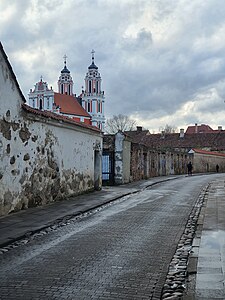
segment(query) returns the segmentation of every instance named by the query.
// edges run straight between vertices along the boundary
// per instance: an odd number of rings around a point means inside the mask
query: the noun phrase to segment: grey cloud
[[[127,52],[138,51],[137,55],[138,54],[142,54],[144,52],[148,51],[152,45],[153,41],[151,32],[146,30],[147,29],[143,28],[136,34],[138,35],[134,38],[124,38],[122,41],[122,49]]]
[[[220,31],[225,27],[225,12],[222,1],[216,0],[205,1],[201,0],[191,1],[187,0],[129,1],[91,1],[87,0],[75,1],[46,0],[33,2],[25,1],[12,1],[13,5],[17,6],[16,14],[4,22],[0,21],[0,31],[3,44],[12,63],[25,96],[41,75],[57,89],[57,80],[63,64],[62,56],[66,53],[68,57],[68,65],[74,80],[76,94],[84,83],[84,77],[91,60],[90,50],[94,48],[96,52],[95,59],[103,80],[102,85],[106,95],[106,101],[105,108],[107,116],[121,113],[132,114],[139,113],[143,119],[167,116],[175,113],[189,100],[198,101],[198,95],[204,95],[204,92],[214,87],[218,92],[221,98],[225,96],[223,85],[225,70],[225,44],[219,39],[223,35]],[[198,108],[203,112],[209,110],[217,112],[222,108],[217,100],[216,105],[207,104]],[[139,28],[131,38],[123,34],[131,24],[141,24]],[[165,22],[169,24],[160,41],[156,37],[157,32],[156,27],[160,31]],[[27,64],[17,55],[17,49],[28,52]],[[146,12],[152,13],[152,17],[142,24],[140,20]],[[198,118],[199,111],[192,117],[184,117],[184,123]],[[28,24],[23,22],[26,17],[33,22],[30,28]],[[3,5],[4,10],[7,2],[3,0]],[[215,36],[220,32],[220,36],[216,40]],[[212,103],[215,103],[214,99],[212,94]],[[31,3],[35,4],[31,10]]]

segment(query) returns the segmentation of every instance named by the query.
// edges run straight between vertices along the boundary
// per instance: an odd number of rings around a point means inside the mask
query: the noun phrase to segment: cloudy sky
[[[21,88],[26,98],[29,91],[42,75],[44,80],[57,92],[57,82],[60,72],[63,67],[63,57],[65,53],[68,57],[67,64],[73,78],[75,93],[79,94],[84,83],[84,77],[91,62],[91,49],[95,50],[95,62],[98,67],[102,77],[102,87],[106,94],[105,107],[105,113],[107,118],[113,115],[124,114],[134,118],[138,124],[147,128],[152,132],[158,132],[160,128],[167,124],[179,128],[185,128],[196,123],[202,123],[207,124],[216,129],[219,124],[225,128],[225,6],[224,0],[65,0],[0,0],[0,39],[11,63]]]

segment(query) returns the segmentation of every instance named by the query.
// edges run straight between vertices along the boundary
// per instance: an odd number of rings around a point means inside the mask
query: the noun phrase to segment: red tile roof
[[[61,115],[48,111],[44,111],[37,109],[31,107],[25,104],[22,104],[22,108],[26,111],[34,114],[42,116],[46,118],[50,118],[58,121],[62,121],[68,123],[81,127],[89,129],[100,133],[101,131],[100,129],[94,126],[92,126],[82,122],[78,122],[69,117],[63,116],[65,115]]]
[[[215,131],[208,125],[202,124],[200,125],[188,126],[188,127],[185,133],[187,134],[200,133],[209,133]]]
[[[90,118],[91,118],[89,114],[86,111],[79,103],[76,98],[75,98],[72,96],[64,94],[56,93],[54,93],[54,101],[56,104],[57,107],[58,105],[61,109],[60,110],[61,113],[79,116]]]
[[[208,151],[199,149],[191,149],[196,153],[203,154],[212,155],[221,156],[225,157],[225,153],[221,153]]]

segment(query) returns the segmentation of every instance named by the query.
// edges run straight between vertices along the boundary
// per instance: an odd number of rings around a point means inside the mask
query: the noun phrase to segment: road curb
[[[192,300],[192,296],[190,292],[188,294],[186,286],[189,280],[189,276],[196,276],[197,270],[197,258],[194,254],[193,248],[200,245],[200,239],[198,230],[198,226],[202,223],[201,221],[203,212],[202,209],[204,207],[210,184],[207,184],[207,186],[203,187],[195,203],[189,216],[183,233],[181,237],[174,255],[171,261],[166,279],[164,286],[162,290],[161,299],[165,300],[174,299]],[[190,279],[195,281],[195,277]]]

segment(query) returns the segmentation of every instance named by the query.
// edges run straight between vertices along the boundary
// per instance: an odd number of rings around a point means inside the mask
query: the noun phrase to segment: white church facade
[[[47,82],[44,82],[41,77],[40,81],[36,83],[34,89],[30,89],[29,98],[29,106],[37,109],[49,111],[63,115],[76,121],[81,122],[97,127],[103,131],[105,122],[104,109],[105,98],[104,93],[101,89],[101,76],[94,61],[94,52],[92,49],[92,62],[88,69],[85,79],[85,88],[78,98],[73,92],[73,80],[69,70],[66,64],[66,56],[64,56],[64,67],[62,70],[58,80],[58,93],[54,92],[51,86],[49,89]]]
[[[82,100],[82,107],[91,115],[92,119],[92,124],[102,130],[104,130],[105,117],[104,116],[104,104],[105,100],[104,93],[101,88],[101,83],[102,79],[97,67],[94,62],[94,51],[92,51],[92,62],[90,66],[88,67],[88,71],[85,78],[85,90],[82,90],[81,98]]]

